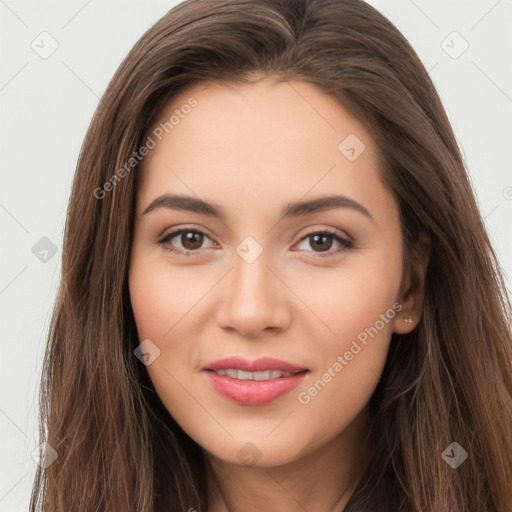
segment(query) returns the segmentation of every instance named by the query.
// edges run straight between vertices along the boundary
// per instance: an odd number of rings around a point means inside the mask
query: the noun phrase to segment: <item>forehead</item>
[[[202,197],[215,195],[222,204],[224,198],[239,208],[262,207],[262,201],[282,203],[308,195],[339,192],[347,196],[367,196],[370,190],[373,194],[373,201],[379,203],[379,196],[387,193],[377,170],[376,147],[361,122],[348,113],[336,97],[311,84],[304,82],[283,82],[268,77],[248,84],[221,84],[213,82],[197,84],[182,91],[170,101],[160,113],[150,132],[156,144],[144,161],[139,192],[139,213],[153,197],[165,192],[187,193]]]
[[[337,152],[340,139],[351,133],[356,134],[364,141],[369,152],[374,151],[373,142],[361,122],[345,109],[337,97],[308,82],[283,81],[270,77],[263,77],[249,83],[237,84],[224,84],[213,82],[195,84],[176,95],[162,110],[153,128],[160,128],[163,138],[171,133],[176,146],[188,141],[195,142],[190,136],[190,123],[197,137],[202,137],[201,146],[205,149],[212,145],[219,147],[220,142],[242,144],[254,136],[251,145],[255,150],[277,148],[286,149],[288,144],[294,144],[293,151],[297,153],[296,141],[304,143],[307,138],[312,146],[322,137]],[[306,144],[304,153],[309,150]],[[194,104],[193,109],[188,106]]]

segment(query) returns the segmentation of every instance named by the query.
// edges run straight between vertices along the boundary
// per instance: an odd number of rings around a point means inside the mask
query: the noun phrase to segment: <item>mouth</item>
[[[216,374],[222,376],[227,376],[233,379],[242,380],[264,381],[273,380],[280,378],[284,378],[289,377],[295,374],[295,373],[278,370],[268,370],[252,372],[239,369],[221,369],[217,370],[207,370],[212,371]]]
[[[249,361],[239,358],[228,358],[207,365],[203,370],[212,388],[226,398],[238,404],[256,406],[268,404],[287,393],[300,384],[309,370],[286,362],[271,358],[263,358],[253,361]]]

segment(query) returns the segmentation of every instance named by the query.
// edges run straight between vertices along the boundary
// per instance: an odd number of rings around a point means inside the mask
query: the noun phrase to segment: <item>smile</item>
[[[239,357],[232,357],[211,363],[203,368],[203,372],[212,388],[218,393],[229,400],[241,405],[259,406],[268,404],[288,393],[300,384],[309,371],[302,367],[283,361],[272,358],[264,357],[253,361],[249,361]]]
[[[270,370],[251,372],[238,369],[220,369],[215,371],[216,375],[227,376],[233,379],[242,380],[249,380],[264,381],[287,377],[294,375],[291,373],[278,370]]]

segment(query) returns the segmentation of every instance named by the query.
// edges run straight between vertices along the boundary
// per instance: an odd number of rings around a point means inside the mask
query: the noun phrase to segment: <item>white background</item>
[[[1,152],[0,225],[1,232],[0,291],[1,352],[0,361],[0,512],[27,511],[35,466],[30,454],[37,445],[38,384],[47,329],[59,278],[63,229],[68,198],[79,150],[87,127],[100,97],[121,60],[141,35],[178,2],[159,0],[140,1],[128,0],[0,0],[1,32],[0,106]],[[486,224],[510,285],[512,273],[512,249],[510,239],[512,220],[512,152],[512,64],[512,0],[375,0],[370,2],[391,20],[407,37],[429,71],[448,113],[464,156]],[[59,44],[57,50],[47,59],[41,58],[30,46],[44,30]],[[56,255],[43,264],[32,252],[32,247],[43,237],[49,238],[57,248]],[[451,35],[455,30],[468,42],[469,48],[455,60],[444,49],[456,54],[462,49],[463,39]]]

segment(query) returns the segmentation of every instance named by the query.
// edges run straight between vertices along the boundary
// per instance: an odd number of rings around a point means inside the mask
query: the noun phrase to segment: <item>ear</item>
[[[401,304],[402,308],[399,313],[395,316],[393,323],[393,332],[400,334],[405,334],[411,332],[418,324],[421,318],[421,313],[423,308],[424,294],[424,287],[425,277],[430,255],[431,242],[427,235],[422,233],[417,240],[411,247],[404,266],[401,285],[397,302]]]

